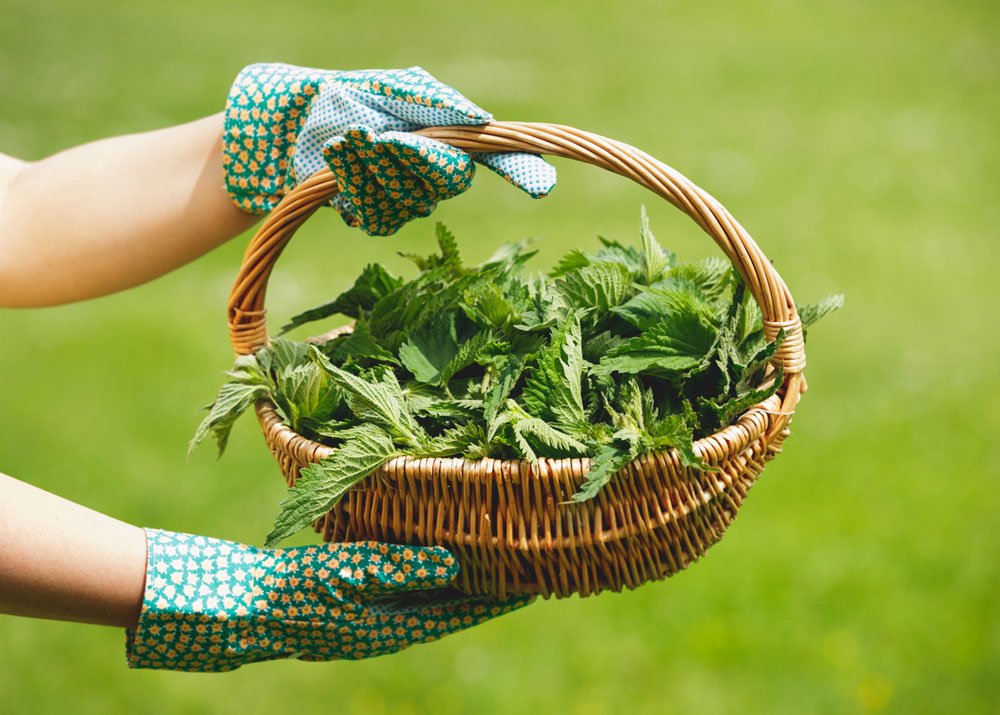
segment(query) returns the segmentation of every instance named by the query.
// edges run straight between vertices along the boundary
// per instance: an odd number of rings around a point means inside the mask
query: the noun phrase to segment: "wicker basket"
[[[701,471],[682,467],[674,450],[644,455],[625,468],[591,502],[566,504],[590,466],[587,459],[540,459],[537,470],[524,461],[396,457],[355,488],[315,526],[326,541],[379,540],[398,543],[443,545],[455,554],[462,568],[456,586],[468,593],[567,595],[633,588],[684,569],[721,537],[766,463],[781,449],[794,408],[805,389],[803,336],[795,305],[784,283],[752,238],[718,202],[670,167],[625,144],[565,126],[534,123],[497,122],[485,126],[429,128],[417,132],[469,151],[522,151],[580,160],[632,179],[685,212],[711,236],[740,273],[763,312],[765,333],[772,340],[782,328],[787,336],[773,360],[784,365],[784,381],[777,394],[749,410],[732,424],[694,443],[695,452],[719,471]],[[272,212],[252,240],[231,293],[228,310],[231,339],[237,354],[250,354],[268,343],[264,306],[267,283],[275,262],[298,227],[338,191],[330,171],[322,170],[290,192]],[[304,438],[284,424],[272,405],[264,400],[255,406],[266,440],[290,485],[296,480],[300,467],[330,455],[331,448]]]

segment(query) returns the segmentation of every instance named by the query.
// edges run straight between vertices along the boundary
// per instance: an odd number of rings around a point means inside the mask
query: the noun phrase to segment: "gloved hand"
[[[371,542],[265,549],[207,537],[147,529],[147,566],[144,599],[137,627],[127,630],[126,648],[129,667],[218,672],[232,670],[246,663],[292,657],[310,661],[365,658],[390,653],[467,628],[526,605],[532,597],[517,597],[506,600],[466,596],[444,588],[459,571],[451,553],[440,547],[413,547]]]
[[[468,153],[432,139],[408,133],[422,127],[458,124],[472,125],[489,123],[492,116],[418,67],[396,70],[327,71],[281,64],[253,64],[242,70],[230,90],[225,113],[224,158],[227,188],[236,205],[249,212],[266,213],[289,191],[325,165],[332,169],[341,191],[332,201],[347,223],[373,235],[390,235],[409,220],[430,214],[438,202],[467,190],[474,174],[473,160],[482,163],[537,199],[547,194],[555,184],[555,169],[537,155],[505,152]]]

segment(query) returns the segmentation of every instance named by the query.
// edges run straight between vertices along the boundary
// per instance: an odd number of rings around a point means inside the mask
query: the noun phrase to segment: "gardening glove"
[[[471,597],[444,588],[459,572],[451,553],[440,547],[416,547],[370,542],[267,549],[201,536],[147,529],[147,565],[144,598],[138,624],[126,632],[126,656],[130,667],[212,672],[233,670],[246,663],[292,657],[311,661],[364,658],[395,652],[416,643],[429,642],[522,607],[532,600],[530,596],[499,600],[488,597]]]
[[[438,201],[458,195],[469,187],[475,170],[473,160],[482,163],[537,199],[546,195],[556,183],[555,169],[536,154],[482,151],[472,154],[411,132],[426,126],[479,125],[493,121],[491,115],[419,67],[395,70],[328,71],[281,64],[252,64],[240,72],[230,91],[225,111],[224,156],[227,189],[237,206],[249,212],[264,213],[274,208],[286,192],[326,165],[331,168],[340,190],[331,202],[347,223],[372,235],[390,235],[408,221],[431,214]]]

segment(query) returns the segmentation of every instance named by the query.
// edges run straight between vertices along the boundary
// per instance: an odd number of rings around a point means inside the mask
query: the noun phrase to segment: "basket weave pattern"
[[[688,214],[713,238],[740,273],[763,312],[765,334],[772,339],[782,328],[787,334],[773,361],[783,365],[785,379],[777,394],[749,410],[734,423],[694,443],[695,452],[718,471],[702,471],[683,467],[674,450],[640,456],[618,475],[591,502],[564,503],[576,492],[590,466],[587,459],[540,459],[537,469],[521,460],[396,457],[352,490],[315,527],[328,542],[373,539],[398,543],[443,545],[453,551],[462,567],[456,585],[467,593],[533,593],[562,596],[632,588],[683,569],[719,540],[767,462],[779,452],[799,397],[805,390],[805,357],[801,324],[787,287],[751,237],[717,201],[665,164],[626,144],[561,125],[498,122],[482,127],[436,127],[418,132],[469,151],[525,151],[580,160],[633,179]],[[231,339],[237,354],[249,354],[268,344],[264,300],[270,272],[294,231],[338,191],[332,175],[324,169],[286,195],[250,242],[231,294],[228,310]],[[263,400],[255,406],[266,440],[290,485],[297,479],[299,469],[330,454],[331,448],[304,438],[284,424],[272,405]]]

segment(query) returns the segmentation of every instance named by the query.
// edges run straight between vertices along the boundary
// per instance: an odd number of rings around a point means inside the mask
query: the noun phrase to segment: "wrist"
[[[271,64],[253,64],[244,68],[235,79],[226,101],[223,141],[223,165],[226,177],[226,188],[233,202],[242,210],[253,213],[265,213],[273,208],[290,188],[291,163],[298,137],[305,123],[309,106],[323,84],[334,72],[275,63]]]
[[[130,667],[216,672],[230,670],[257,658],[249,657],[246,651],[247,634],[260,619],[254,599],[262,593],[255,580],[260,572],[261,550],[250,546],[213,538],[146,528],[147,550],[146,582],[141,610],[136,626],[126,630],[126,657]]]

